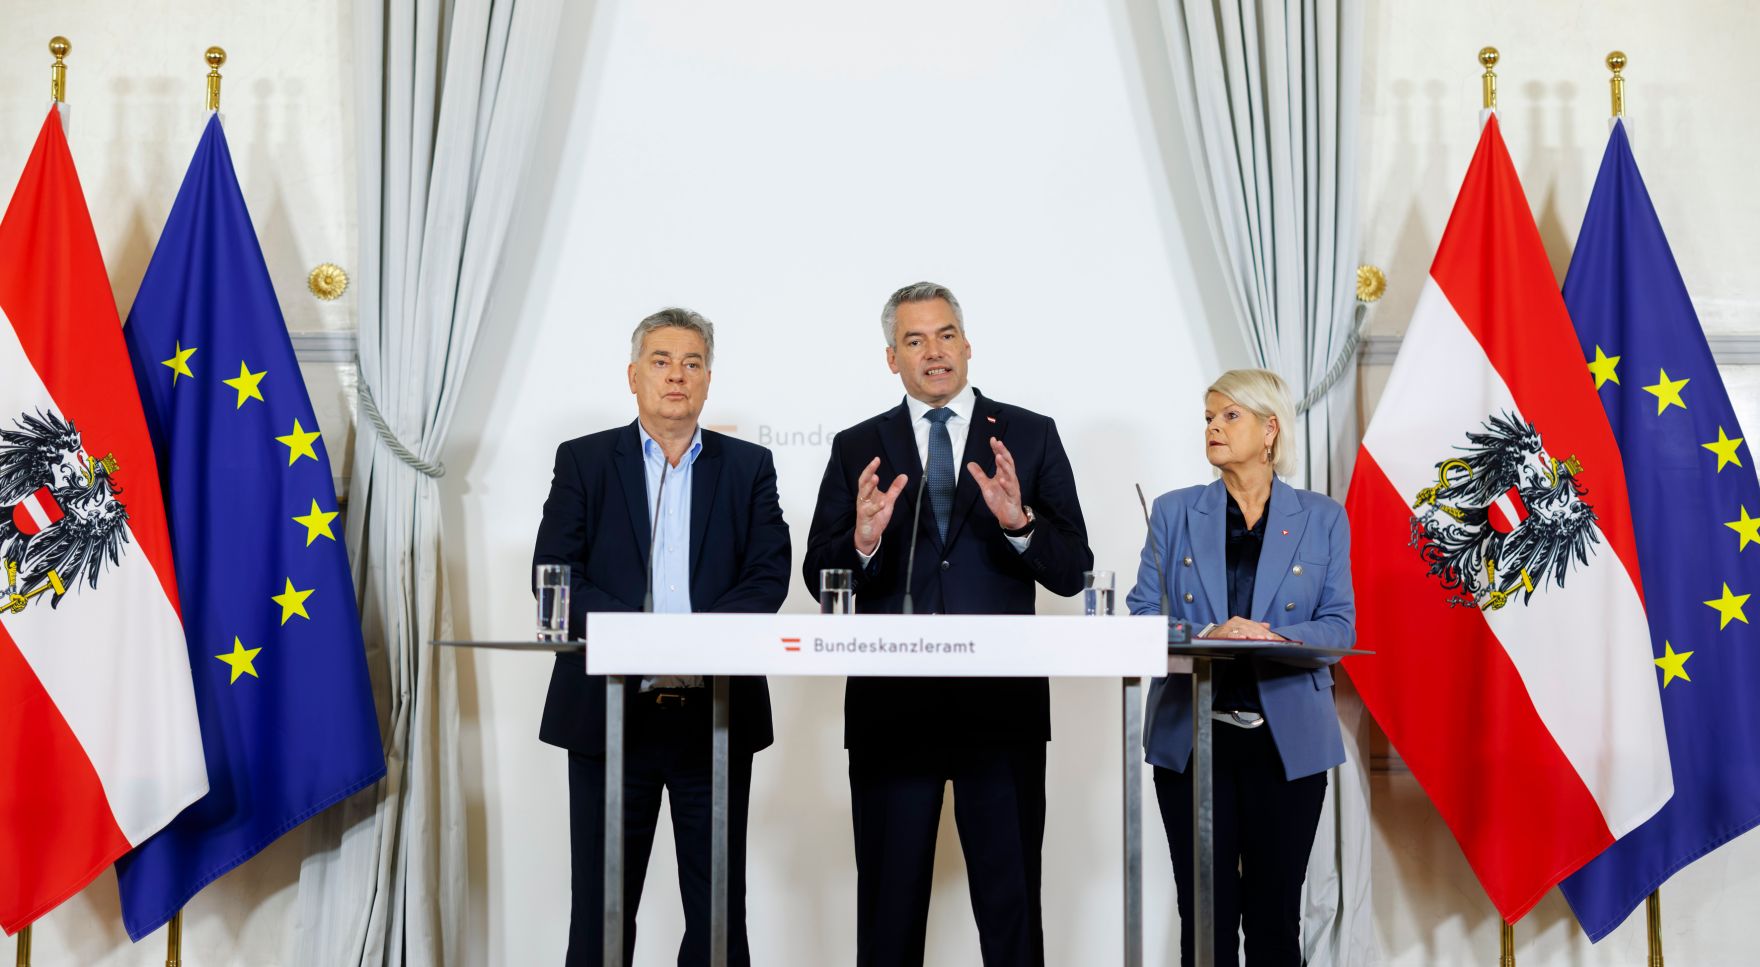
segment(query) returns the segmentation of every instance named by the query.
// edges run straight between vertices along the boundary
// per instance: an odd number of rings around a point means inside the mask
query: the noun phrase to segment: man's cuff
[[[881,544],[877,542],[873,553],[863,554],[858,547],[857,552],[858,558],[863,569],[867,568],[877,554]],[[1024,549],[1024,544],[1021,548]]]
[[[1018,537],[1005,534],[1005,538],[1018,553],[1025,553],[1029,546],[1033,536],[1033,531],[1029,530],[1026,534]]]

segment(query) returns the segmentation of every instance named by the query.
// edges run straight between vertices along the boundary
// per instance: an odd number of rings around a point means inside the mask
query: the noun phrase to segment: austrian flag
[[[1447,822],[1491,900],[1509,922],[1521,918],[1544,893],[1662,808],[1673,791],[1624,466],[1493,115],[1489,117],[1379,405],[1364,437],[1347,500],[1359,594],[1359,639],[1378,654],[1344,663],[1365,703]]]
[[[132,847],[147,839],[208,790],[158,470],[111,291],[57,109],[51,109],[0,226],[0,507],[0,640],[0,859],[0,927],[14,933],[71,896]]]

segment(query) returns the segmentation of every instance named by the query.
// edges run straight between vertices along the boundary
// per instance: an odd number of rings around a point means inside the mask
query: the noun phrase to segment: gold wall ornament
[[[314,296],[321,300],[332,301],[343,295],[349,284],[349,278],[345,270],[333,263],[327,262],[315,267],[308,276],[308,288]]]
[[[1385,292],[1387,283],[1385,275],[1380,268],[1372,265],[1365,264],[1359,266],[1356,273],[1356,299],[1361,302],[1372,303],[1379,300]]]
[[[1610,80],[1611,96],[1611,116],[1616,117],[1624,117],[1625,111],[1622,71],[1628,63],[1626,53],[1616,50],[1609,53],[1605,59],[1606,66],[1613,73]]]
[[[1494,47],[1486,46],[1479,51],[1478,60],[1484,69],[1482,80],[1482,90],[1483,108],[1487,110],[1495,109],[1497,105],[1496,75],[1493,69],[1499,61],[1500,57],[1498,50]]]
[[[218,69],[225,64],[227,58],[225,50],[218,46],[211,46],[204,52],[204,58],[210,69],[207,78],[207,110],[218,111],[220,106],[221,76]]]
[[[48,48],[55,60],[51,68],[51,100],[56,103],[64,103],[66,90],[66,67],[64,59],[71,49],[70,41],[66,37],[57,35],[50,40]]]

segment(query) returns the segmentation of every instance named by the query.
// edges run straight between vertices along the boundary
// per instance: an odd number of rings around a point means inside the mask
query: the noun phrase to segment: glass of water
[[[848,569],[822,569],[821,573],[820,590],[821,614],[850,614],[853,610],[853,572]]]
[[[541,564],[535,566],[535,585],[537,592],[537,640],[545,642],[563,642],[568,639],[570,606],[570,566],[565,564]]]
[[[1115,576],[1113,571],[1107,570],[1084,571],[1083,595],[1085,615],[1112,615],[1114,611]]]

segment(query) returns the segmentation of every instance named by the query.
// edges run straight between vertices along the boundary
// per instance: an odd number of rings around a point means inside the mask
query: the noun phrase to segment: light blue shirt
[[[646,481],[647,507],[651,509],[659,504],[653,535],[653,561],[651,577],[655,613],[689,613],[693,610],[690,595],[690,524],[693,466],[702,449],[702,435],[700,427],[676,467],[668,466],[663,449],[638,422]],[[705,684],[700,676],[663,676],[641,679],[641,691],[657,688],[695,687]],[[661,486],[662,471],[666,477],[663,492]]]

